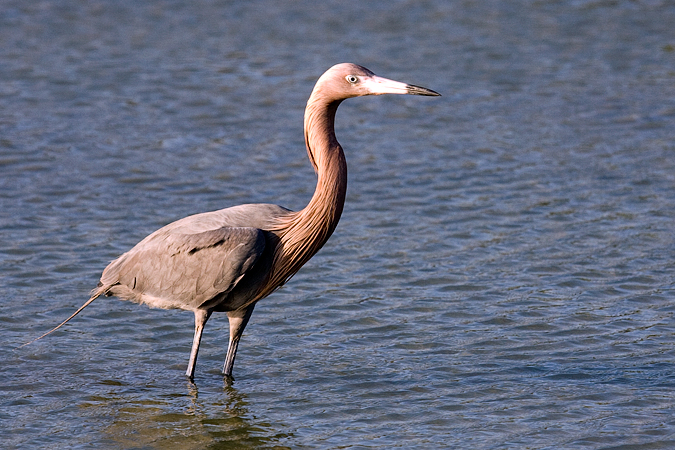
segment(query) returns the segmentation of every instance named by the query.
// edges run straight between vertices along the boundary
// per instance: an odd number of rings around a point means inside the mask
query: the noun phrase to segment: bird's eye
[[[355,84],[358,82],[358,78],[356,76],[352,75],[348,75],[347,74],[346,79],[350,84]]]

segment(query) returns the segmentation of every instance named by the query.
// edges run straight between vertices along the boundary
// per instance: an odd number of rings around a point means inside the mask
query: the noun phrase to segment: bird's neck
[[[278,235],[279,240],[274,257],[273,272],[264,291],[271,291],[280,286],[297,272],[325,243],[335,230],[343,210],[347,184],[347,166],[343,151],[335,136],[334,127],[335,115],[340,102],[327,102],[316,99],[314,92],[308,102],[305,114],[305,139],[309,158],[316,171],[318,178],[314,194],[306,207],[281,219],[273,231]]]
[[[347,167],[345,157],[342,149],[336,138],[334,128],[335,115],[340,102],[334,102],[326,104],[322,102],[313,102],[311,96],[305,112],[305,140],[309,158],[314,167],[318,177],[315,191],[312,198],[306,207],[298,213],[298,220],[293,226],[293,231],[300,234],[302,238],[317,247],[310,257],[319,250],[332,234],[341,216],[345,200],[347,185]]]

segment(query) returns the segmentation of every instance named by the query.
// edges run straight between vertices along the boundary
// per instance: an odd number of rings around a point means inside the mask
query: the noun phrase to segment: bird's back
[[[278,240],[275,234],[269,231],[275,220],[292,212],[286,209],[272,204],[247,204],[221,210],[193,215],[169,224],[149,235],[130,250],[109,264],[103,272],[98,288],[94,291],[159,308],[177,308],[189,310],[206,309],[221,311],[236,310],[250,303],[269,274]]]

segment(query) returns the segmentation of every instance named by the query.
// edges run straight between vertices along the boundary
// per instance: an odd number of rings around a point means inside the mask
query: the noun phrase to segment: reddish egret
[[[89,300],[61,324],[36,340],[60,328],[102,294],[166,309],[175,308],[193,311],[195,315],[195,332],[186,375],[192,380],[204,325],[214,311],[227,313],[230,330],[229,345],[223,370],[224,376],[231,377],[238,344],[257,301],[267,296],[284,284],[324,245],[334,231],[343,210],[347,183],[347,168],[344,153],[335,136],[334,121],[338,105],[347,98],[369,95],[404,94],[431,96],[441,95],[431,90],[379,77],[366,68],[354,64],[344,63],[333,66],[319,78],[307,103],[304,119],[305,139],[308,156],[318,176],[316,189],[308,205],[298,213],[273,204],[248,204],[190,216],[167,225],[151,234],[107,266]]]

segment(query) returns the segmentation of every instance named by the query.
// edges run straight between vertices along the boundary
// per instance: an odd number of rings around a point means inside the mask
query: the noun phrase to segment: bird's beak
[[[404,94],[430,96],[440,96],[440,94],[432,90],[422,87],[408,84],[392,80],[377,76],[372,76],[363,81],[368,90],[370,95],[395,94]]]

